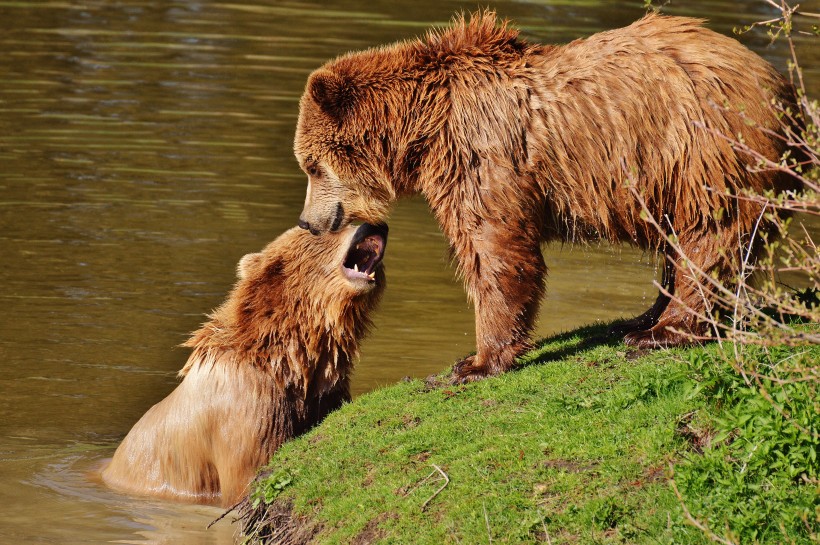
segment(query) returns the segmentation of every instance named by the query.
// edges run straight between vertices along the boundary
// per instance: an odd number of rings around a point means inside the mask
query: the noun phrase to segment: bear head
[[[316,236],[296,226],[285,232],[259,252],[243,256],[237,267],[238,279],[226,301],[210,315],[210,320],[184,344],[202,353],[227,354],[236,361],[265,366],[271,361],[303,360],[305,370],[330,357],[332,362],[342,354],[350,361],[356,355],[358,343],[366,333],[370,323],[370,315],[375,308],[385,287],[385,275],[382,263],[388,234],[386,225],[363,224]],[[180,373],[185,374],[189,365]]]
[[[371,223],[384,222],[399,192],[400,180],[396,179],[397,166],[394,159],[397,152],[404,148],[402,141],[407,128],[409,107],[413,95],[410,82],[400,79],[395,57],[373,50],[345,56],[330,62],[310,75],[302,98],[294,143],[294,151],[301,167],[309,178],[304,208],[300,218],[300,226],[314,233],[336,230],[355,220]]]
[[[449,163],[448,153],[464,143],[448,133],[451,113],[461,107],[451,99],[457,71],[472,70],[474,64],[491,68],[482,77],[496,79],[495,61],[517,62],[527,44],[517,40],[518,32],[497,21],[495,12],[486,10],[475,12],[468,21],[463,15],[455,18],[451,27],[430,32],[423,38],[347,54],[328,62],[309,76],[301,101],[294,143],[295,154],[308,179],[307,193],[299,224],[314,233],[336,230],[355,220],[373,223],[384,222],[396,197],[419,193],[430,183],[453,175],[455,163]]]
[[[253,330],[275,317],[280,321],[293,321],[287,314],[312,314],[333,322],[340,321],[354,307],[371,308],[384,290],[385,278],[382,262],[386,245],[388,229],[386,225],[363,224],[357,227],[350,225],[340,231],[314,236],[297,227],[288,230],[258,253],[246,254],[237,265],[238,281],[229,300],[237,304],[236,319],[254,324]],[[303,316],[299,323],[308,323],[312,321]]]

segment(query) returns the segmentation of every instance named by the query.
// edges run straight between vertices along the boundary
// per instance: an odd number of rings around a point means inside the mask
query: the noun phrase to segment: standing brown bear
[[[349,379],[359,342],[370,324],[369,315],[384,290],[384,274],[381,265],[387,234],[386,227],[365,225],[316,238],[298,228],[288,230],[259,253],[246,255],[238,265],[238,281],[227,300],[185,344],[194,350],[180,373],[183,381],[171,394],[155,405],[135,424],[101,474],[110,487],[130,493],[205,504],[233,505],[241,497],[260,466],[268,462],[273,452],[286,440],[307,430],[350,398]]]
[[[324,65],[310,76],[301,102],[294,151],[309,180],[300,226],[314,233],[337,230],[352,220],[383,221],[396,198],[417,193],[424,195],[447,238],[476,310],[477,354],[456,365],[453,378],[463,382],[505,372],[528,346],[547,270],[539,247],[543,241],[622,240],[666,255],[664,284],[680,301],[660,295],[651,309],[620,327],[628,344],[641,347],[682,345],[691,337],[671,330],[702,335],[707,327],[684,308],[704,312],[713,293],[699,291],[696,281],[681,268],[682,258],[664,244],[665,238],[641,218],[641,205],[627,186],[633,181],[653,216],[674,234],[693,265],[727,280],[741,246],[748,242],[760,207],[728,195],[792,187],[783,175],[746,168],[755,160],[731,147],[718,133],[737,136],[766,157],[777,160],[785,150],[772,100],[793,101],[791,87],[769,64],[734,40],[701,27],[702,20],[649,15],[627,27],[601,33],[561,46],[529,44],[488,11],[417,40],[345,55]]]

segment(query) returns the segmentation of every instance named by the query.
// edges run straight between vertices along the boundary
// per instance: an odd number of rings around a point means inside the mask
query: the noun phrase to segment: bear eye
[[[311,164],[306,167],[307,173],[309,176],[314,177],[318,177],[321,173],[321,171],[319,167],[315,164]]]

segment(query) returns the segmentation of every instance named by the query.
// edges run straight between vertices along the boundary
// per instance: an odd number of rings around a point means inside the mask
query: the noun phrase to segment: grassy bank
[[[779,411],[757,403],[754,393],[729,379],[714,356],[718,346],[640,353],[604,338],[602,328],[591,327],[548,339],[522,362],[522,368],[498,378],[458,387],[416,380],[377,390],[340,409],[309,434],[282,447],[244,509],[242,522],[251,542],[286,543],[634,543],[708,543],[709,536],[686,521],[681,498],[696,520],[722,534],[760,541],[807,543],[818,538],[816,434],[820,426],[816,401],[795,394],[801,407],[787,407],[801,418],[797,434]],[[820,361],[820,350],[814,346],[774,355]],[[789,435],[780,441],[776,428]],[[673,474],[678,492],[669,484]]]

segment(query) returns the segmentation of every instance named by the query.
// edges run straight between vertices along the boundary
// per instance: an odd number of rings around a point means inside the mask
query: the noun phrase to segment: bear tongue
[[[366,238],[355,245],[355,246],[348,254],[344,264],[345,268],[349,269],[356,273],[361,273],[372,277],[375,264],[379,261],[382,244],[380,238],[371,236]]]

